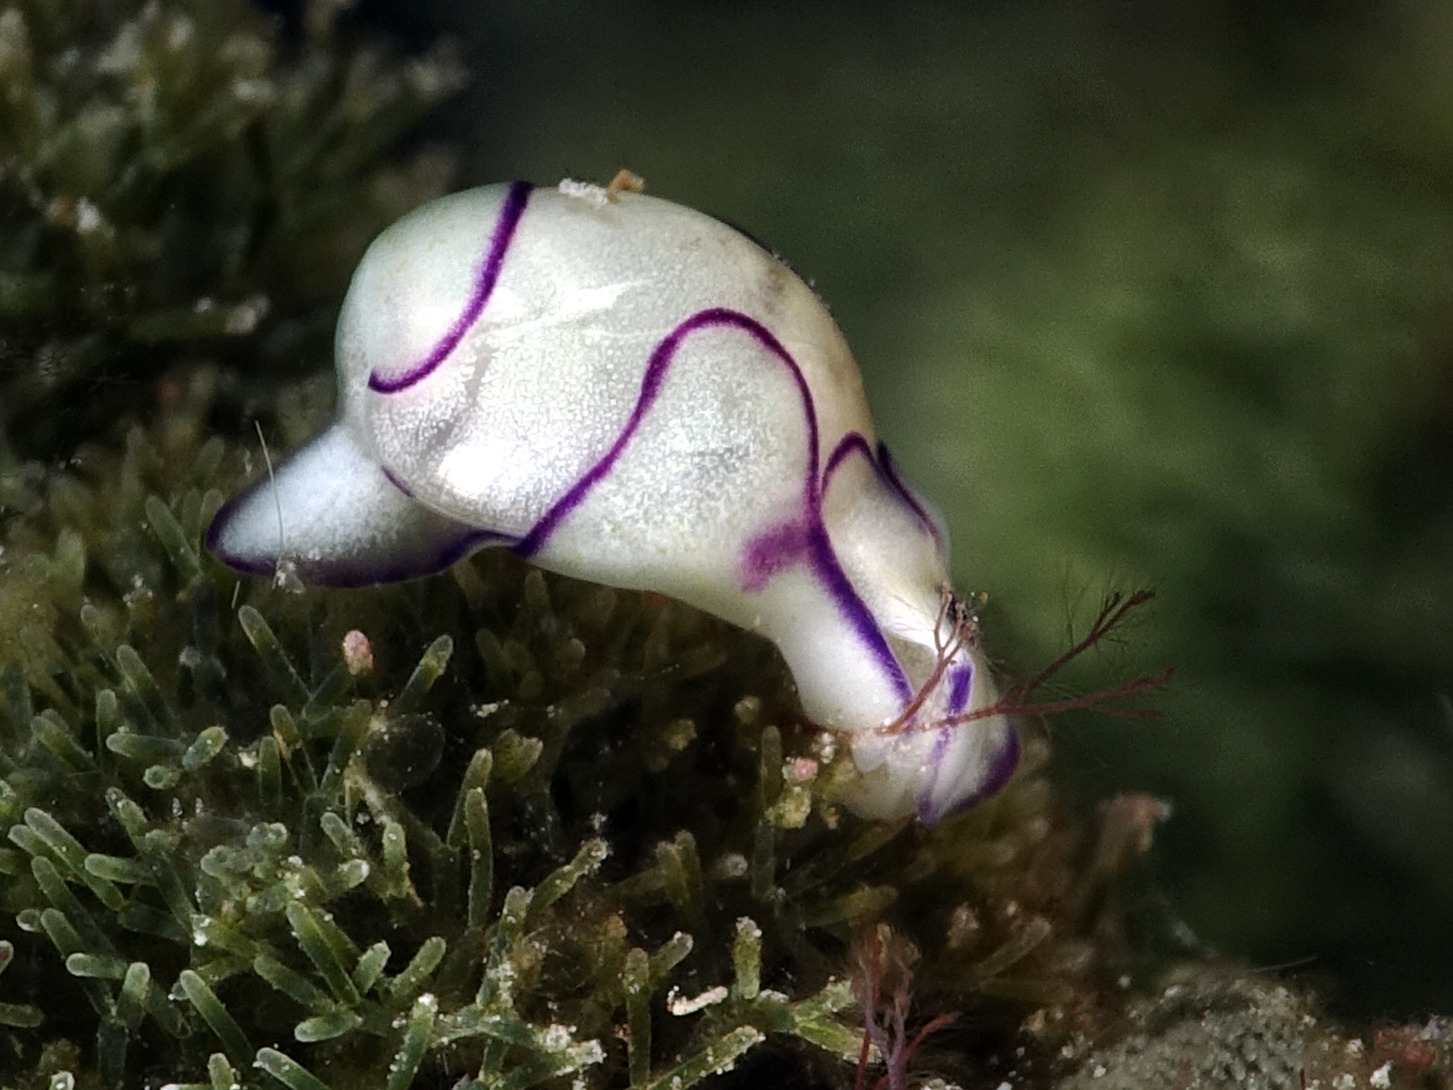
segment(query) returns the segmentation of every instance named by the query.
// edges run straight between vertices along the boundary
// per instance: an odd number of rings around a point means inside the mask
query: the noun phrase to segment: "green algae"
[[[439,150],[423,150],[404,162],[380,158],[422,115],[462,83],[463,69],[447,49],[407,63],[368,43],[351,41],[333,26],[334,4],[312,4],[306,37],[282,42],[262,11],[238,1],[178,0],[146,4],[124,0],[7,0],[0,13],[0,458],[62,456],[142,395],[157,396],[155,381],[200,345],[243,366],[228,376],[233,412],[253,393],[254,382],[296,368],[298,358],[323,358],[338,292],[369,240],[389,222],[446,187],[453,159]]]
[[[833,740],[801,723],[784,669],[768,645],[677,603],[551,577],[500,554],[482,554],[432,581],[354,592],[309,590],[234,576],[202,553],[198,537],[245,458],[235,448],[202,458],[201,429],[189,425],[87,450],[82,469],[11,473],[0,608],[5,624],[0,756],[1,936],[17,956],[0,981],[0,1070],[23,1071],[17,1086],[42,1085],[65,1064],[82,1085],[132,1085],[139,1077],[201,1087],[237,1078],[246,1086],[539,1086],[688,1086],[762,1049],[817,1054],[828,1086],[851,1081],[863,1031],[847,969],[851,936],[888,915],[937,958],[923,980],[936,1004],[1012,1013],[1086,988],[1091,958],[1072,917],[1053,919],[1074,875],[1063,834],[1053,834],[1045,783],[1024,776],[1000,799],[932,832],[856,821],[835,800],[849,769]],[[213,384],[200,375],[173,416],[204,415]],[[372,670],[351,669],[344,650],[366,639]],[[216,479],[194,479],[199,460]]]

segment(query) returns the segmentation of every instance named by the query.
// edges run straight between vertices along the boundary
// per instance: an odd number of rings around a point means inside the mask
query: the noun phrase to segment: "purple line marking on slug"
[[[482,547],[512,544],[516,539],[509,535],[486,529],[467,529],[456,538],[441,544],[436,550],[406,556],[394,563],[378,567],[363,565],[341,565],[322,572],[313,571],[307,577],[313,582],[332,587],[353,588],[398,582],[443,571]]]
[[[823,470],[823,492],[827,490],[831,478],[841,463],[849,456],[855,453],[861,454],[876,468],[872,451],[866,440],[860,433],[855,431],[845,434],[831,453]]]
[[[826,491],[832,476],[842,462],[852,455],[859,454],[865,458],[882,480],[907,506],[924,531],[930,535],[937,545],[942,546],[941,530],[898,473],[885,444],[878,442],[876,454],[859,432],[848,432],[840,441],[829,457],[824,470],[823,490]]]
[[[538,553],[563,521],[613,469],[661,391],[667,371],[686,337],[701,330],[723,327],[747,333],[787,367],[797,386],[808,431],[807,467],[804,484],[806,554],[816,575],[889,680],[897,696],[906,702],[913,697],[913,688],[868,608],[856,592],[836,556],[822,520],[818,422],[812,395],[798,364],[770,330],[746,314],[726,308],[708,308],[685,319],[657,344],[649,358],[635,407],[610,449],[554,504],[513,548],[525,560]]]
[[[479,267],[473,292],[464,310],[424,359],[394,378],[380,375],[377,370],[371,372],[368,381],[368,389],[384,394],[393,394],[408,388],[430,375],[454,350],[482,313],[498,281],[506,254],[525,210],[532,187],[528,182],[514,182],[510,186],[492,235],[489,249]]]
[[[954,727],[950,726],[944,726],[937,729],[933,748],[928,759],[928,764],[932,766],[935,772],[934,780],[936,784],[937,775],[946,752],[955,732]],[[930,791],[925,793],[925,798],[933,792],[930,787]]]
[[[749,541],[741,557],[738,578],[739,588],[748,593],[760,592],[773,577],[796,564],[807,554],[809,543],[808,529],[801,521],[794,521],[781,524],[757,536]]]
[[[974,668],[972,662],[966,661],[951,668],[949,672],[950,688],[948,710],[948,715],[956,715],[962,712],[969,698]]]
[[[1020,761],[1021,745],[1018,734],[1011,724],[1005,736],[1004,745],[992,756],[987,770],[977,789],[947,807],[939,808],[932,805],[942,756],[938,744],[931,759],[935,770],[934,781],[927,790],[921,793],[917,806],[917,817],[925,824],[932,824],[969,809],[1000,791],[1011,779]],[[958,728],[948,727],[942,729],[947,732]]]
[[[381,464],[380,469],[388,481],[399,491],[405,496],[411,499],[414,499],[414,493],[410,487],[402,480],[392,468],[387,465]]]
[[[914,690],[903,668],[889,647],[875,619],[857,594],[836,556],[819,511],[814,510],[809,532],[810,555],[815,572],[847,619],[888,677],[898,698],[906,704],[914,697]]]
[[[875,463],[884,478],[912,510],[926,530],[941,548],[942,544],[940,528],[900,476],[885,444],[879,440],[877,451],[878,457]]]
[[[805,498],[810,512],[817,509],[818,433],[816,415],[810,392],[797,364],[769,330],[745,314],[724,308],[712,308],[696,313],[679,324],[657,344],[650,355],[636,404],[626,424],[610,448],[541,518],[522,540],[516,551],[527,560],[540,550],[564,518],[572,512],[611,470],[633,437],[659,394],[667,372],[685,338],[694,332],[715,327],[737,328],[752,336],[788,367],[798,387],[809,432],[809,463]]]
[[[219,546],[224,531],[244,502],[256,488],[255,484],[228,499],[217,511],[202,538],[204,547],[228,565],[249,574],[262,574],[271,570],[272,564],[261,559],[253,560],[230,553]]]

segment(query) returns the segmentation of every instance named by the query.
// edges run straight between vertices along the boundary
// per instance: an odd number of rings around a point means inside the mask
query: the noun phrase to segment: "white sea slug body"
[[[866,816],[938,819],[989,795],[1007,781],[1018,759],[1017,735],[1004,715],[971,716],[998,699],[975,641],[956,640],[944,607],[947,537],[877,444],[856,364],[823,303],[792,271],[741,232],[687,208],[629,191],[605,200],[516,183],[472,190],[434,201],[390,227],[371,245],[354,277],[339,320],[336,347],[340,407],[334,423],[220,511],[207,536],[208,547],[231,566],[261,575],[285,560],[306,580],[339,586],[395,581],[440,571],[479,546],[505,546],[540,566],[592,581],[672,595],[776,641],[792,672],[807,716],[849,738],[862,781],[848,804]]]

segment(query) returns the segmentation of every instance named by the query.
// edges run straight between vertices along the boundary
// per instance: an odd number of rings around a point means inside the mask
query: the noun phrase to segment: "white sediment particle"
[[[1392,1064],[1390,1060],[1374,1071],[1369,1078],[1370,1085],[1377,1090],[1387,1090],[1391,1085],[1391,1072]]]
[[[573,1043],[573,1036],[574,1028],[558,1024],[552,1024],[546,1028],[541,1036],[541,1044],[545,1049],[555,1052],[563,1051]]]
[[[831,763],[837,755],[837,738],[834,734],[825,731],[820,733],[814,738],[813,749],[822,763]]]
[[[743,878],[749,871],[749,862],[743,854],[734,852],[729,852],[722,855],[718,860],[714,869],[720,878]]]
[[[296,564],[291,559],[283,558],[277,561],[272,582],[273,588],[286,590],[292,593],[301,594],[304,589],[301,579],[296,574]]]
[[[558,188],[560,193],[566,196],[583,200],[595,207],[604,208],[608,202],[608,194],[606,188],[590,183],[567,178],[560,182]]]
[[[106,226],[105,218],[97,206],[86,197],[81,197],[76,203],[76,231],[81,234],[90,234],[98,232]]]
[[[719,985],[690,998],[681,997],[674,986],[669,992],[667,998],[667,1009],[675,1016],[686,1016],[723,1001],[728,997],[728,990],[725,986]]]
[[[230,309],[224,324],[224,333],[231,335],[244,335],[252,332],[269,309],[269,302],[264,295],[255,295]]]

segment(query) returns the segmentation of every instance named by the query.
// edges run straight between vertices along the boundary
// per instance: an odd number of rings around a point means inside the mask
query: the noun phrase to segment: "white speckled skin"
[[[782,649],[810,718],[849,737],[862,778],[848,805],[868,816],[937,819],[995,791],[1011,774],[1018,750],[1014,729],[1002,715],[961,721],[997,698],[978,650],[966,645],[904,729],[885,732],[935,670],[936,644],[949,638],[940,589],[946,584],[946,535],[896,473],[876,440],[855,362],[824,305],[794,273],[742,233],[698,212],[639,194],[567,193],[517,184],[472,190],[435,201],[390,227],[371,245],[350,286],[337,331],[339,414],[334,424],[280,467],[222,509],[207,542],[226,563],[258,573],[288,560],[305,580],[348,585],[396,580],[440,570],[480,545],[504,545],[546,568],[611,585],[663,591],[769,637]]]

